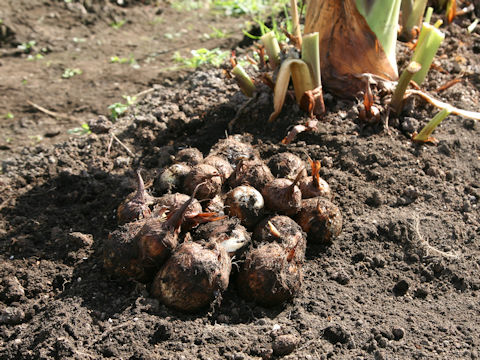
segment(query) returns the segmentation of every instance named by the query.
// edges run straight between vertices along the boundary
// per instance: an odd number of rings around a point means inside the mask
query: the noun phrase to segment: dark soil
[[[77,117],[74,109],[86,102],[87,95],[99,101],[83,112],[82,119],[101,112],[124,91],[131,93],[159,84],[115,124],[104,120],[111,133],[100,133],[101,126],[92,127],[98,133],[24,147],[5,145],[2,154],[2,172],[0,176],[0,312],[0,359],[266,359],[280,357],[291,359],[429,359],[436,358],[477,359],[480,342],[480,214],[480,126],[475,122],[451,115],[433,134],[439,141],[438,147],[412,144],[409,133],[419,130],[437,110],[418,99],[409,102],[399,118],[390,118],[390,135],[379,125],[366,125],[357,120],[357,104],[326,95],[327,114],[320,122],[318,131],[300,134],[291,145],[279,144],[290,126],[306,121],[306,115],[291,104],[272,125],[266,122],[273,106],[270,94],[264,94],[245,106],[247,100],[221,70],[201,70],[165,79],[135,73],[138,87],[127,87],[119,77],[119,89],[105,80],[93,57],[83,73],[93,82],[79,81],[77,92],[68,96],[57,91],[63,84],[47,81],[45,69],[38,73],[36,86],[57,100],[48,108]],[[241,300],[233,287],[223,295],[222,303],[195,315],[173,311],[149,296],[149,287],[132,281],[117,280],[107,275],[102,266],[102,245],[109,232],[116,228],[116,207],[134,187],[135,169],[142,168],[149,183],[180,147],[197,146],[205,155],[217,140],[225,137],[226,125],[239,113],[234,131],[256,146],[264,160],[279,152],[290,151],[305,159],[307,154],[322,161],[321,176],[329,182],[344,219],[343,234],[330,246],[308,245],[304,271],[303,292],[291,303],[269,309]],[[446,29],[447,37],[425,87],[430,92],[463,73],[462,81],[435,96],[467,110],[478,110],[480,93],[479,33],[467,34],[465,29],[471,18],[461,17]],[[7,78],[29,64],[23,58],[2,58],[1,112],[31,97]],[[10,19],[30,16],[29,5],[38,11],[69,13],[61,2],[8,2],[6,6],[17,6]],[[56,122],[41,112],[22,115],[37,130],[42,123],[57,128]],[[19,118],[3,128],[19,138]],[[118,10],[130,16],[147,10],[143,5]],[[157,65],[144,64],[142,72],[158,75]],[[409,52],[400,45],[400,63],[405,63]],[[133,70],[123,67],[114,72],[121,77]],[[31,101],[45,106],[39,89],[38,98]],[[23,23],[10,20],[11,29]],[[73,31],[72,23],[65,23],[66,31]],[[113,99],[102,97],[107,90]]]

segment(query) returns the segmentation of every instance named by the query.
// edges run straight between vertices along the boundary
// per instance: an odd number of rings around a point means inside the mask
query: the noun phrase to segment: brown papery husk
[[[295,249],[295,260],[298,262],[303,262],[306,249],[306,234],[302,229],[294,220],[287,216],[281,215],[275,215],[264,218],[255,228],[253,234],[253,238],[256,243],[276,242],[282,245],[287,250]]]
[[[324,244],[329,243],[335,240],[341,232],[342,229],[343,219],[339,208],[327,199],[320,197],[305,199],[302,202],[302,208],[295,218],[297,222],[307,234],[308,242]]]
[[[310,1],[307,10],[304,30],[305,34],[319,32],[321,73],[322,83],[325,88],[339,96],[347,98],[352,98],[365,89],[365,82],[356,75],[368,73],[377,75],[388,80],[396,80],[398,76],[396,69],[391,65],[381,45],[363,17],[358,11],[354,0],[324,0],[320,1]]]
[[[197,191],[196,198],[200,200],[211,199],[220,192],[222,184],[222,179],[217,170],[213,166],[205,164],[199,164],[194,166],[190,172],[186,177],[184,183],[184,189],[187,194],[192,194],[197,185],[201,184]]]
[[[332,199],[332,195],[329,184],[323,179],[319,176],[320,166],[320,161],[314,161],[310,159],[312,170],[311,176],[307,178],[301,179],[299,183],[299,187],[302,193],[302,199],[311,198],[319,196],[324,197],[330,200]]]
[[[287,215],[294,215],[300,210],[302,202],[302,195],[299,188],[293,181],[282,178],[275,179],[267,184],[262,190],[262,194],[264,198],[266,208],[272,211]]]
[[[135,237],[143,226],[146,220],[141,220],[125,224],[109,234],[108,238],[103,241],[103,253],[104,267],[109,273],[122,278],[132,278],[142,282],[149,282],[149,277],[141,263],[137,244]]]
[[[175,158],[175,162],[180,163],[185,163],[191,166],[197,165],[201,163],[204,159],[203,154],[196,148],[186,148],[181,150],[180,150],[176,153]]]
[[[247,300],[254,301],[264,306],[275,306],[291,300],[297,295],[301,288],[302,280],[302,269],[301,264],[297,263],[294,257],[290,257],[290,253],[280,244],[274,242],[260,245],[258,248],[252,250],[247,256],[246,260],[237,277],[237,287],[240,295]]]
[[[147,218],[151,216],[151,211],[148,205],[152,204],[153,198],[146,192],[143,180],[139,172],[137,172],[137,190],[129,195],[122,204],[120,204],[117,210],[117,218],[119,225],[134,221],[140,219]]]
[[[204,159],[203,163],[206,164],[213,166],[218,172],[222,178],[222,183],[225,183],[234,171],[232,166],[230,164],[224,157],[216,155],[209,155]]]
[[[219,244],[226,249],[228,253],[231,257],[235,256],[236,260],[241,259],[243,254],[251,242],[251,235],[241,223],[239,219],[235,218],[225,218],[218,221],[200,225],[193,233],[193,237],[195,241],[203,240],[209,242],[214,242]],[[238,249],[234,251],[230,249],[232,242],[237,244]]]
[[[229,183],[232,188],[242,185],[250,185],[260,191],[267,183],[271,182],[274,178],[269,168],[262,160],[258,159],[252,160],[241,160],[237,165],[234,172],[230,178]]]
[[[282,153],[278,153],[272,156],[268,161],[268,165],[273,175],[277,178],[286,178],[293,181],[296,177],[298,173],[301,169],[305,167],[305,164],[303,160],[295,154],[287,152]],[[302,176],[303,177],[307,177],[307,172],[308,171],[304,170]]]
[[[185,194],[179,193],[175,193],[173,194],[166,194],[156,199],[156,205],[154,209],[154,213],[157,212],[155,209],[166,208],[171,213],[176,211],[180,209],[184,203],[190,199],[190,196]],[[185,218],[192,218],[201,213],[202,211],[202,207],[199,201],[194,198],[191,203],[187,208],[185,214]]]
[[[225,210],[228,215],[233,216],[240,219],[241,223],[248,228],[252,228],[261,218],[264,212],[264,199],[261,193],[253,187],[249,185],[242,185],[233,189],[227,193],[224,202],[225,206]]]
[[[240,158],[251,159],[259,158],[260,156],[257,150],[250,144],[240,141],[238,135],[234,135],[227,138],[219,140],[211,149],[209,155],[215,155],[223,157],[229,162],[234,170]]]
[[[152,295],[157,298],[166,305],[185,312],[195,312],[207,306],[220,297],[222,292],[228,287],[231,268],[231,261],[226,251],[219,245],[215,243],[207,243],[185,242],[181,246],[164,265],[157,274],[152,285]]]

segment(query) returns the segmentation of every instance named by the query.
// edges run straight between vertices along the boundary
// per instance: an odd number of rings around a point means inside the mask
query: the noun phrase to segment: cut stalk
[[[419,37],[412,60],[421,64],[421,70],[416,73],[413,77],[413,80],[419,85],[423,82],[431,65],[440,45],[445,37],[445,34],[435,27],[425,22],[424,21]]]
[[[400,114],[403,106],[403,100],[405,92],[413,76],[421,69],[421,65],[418,62],[412,61],[403,72],[400,77],[396,88],[391,100],[390,107],[398,114]]]
[[[237,64],[233,69],[231,72],[232,74],[235,78],[241,90],[246,96],[251,97],[252,97],[254,92],[256,88],[252,80],[248,75],[241,65]]]
[[[278,42],[273,31],[272,31],[265,34],[261,37],[261,40],[264,46],[269,59],[269,63],[270,63],[272,68],[275,69],[280,63],[280,47]]]
[[[302,47],[301,57],[308,65],[312,73],[313,84],[315,88],[321,86],[320,58],[319,47],[319,36],[318,32],[316,32],[305,35]]]
[[[410,41],[413,37],[412,31],[415,26],[420,27],[423,15],[427,4],[427,0],[416,0],[414,3],[410,13],[405,21],[405,25],[402,29],[402,36],[405,40]],[[402,16],[407,14],[402,13]]]
[[[469,25],[467,29],[468,33],[472,33],[475,29],[479,22],[479,19],[477,18],[471,23],[473,24]]]
[[[434,116],[434,118],[421,130],[419,134],[415,135],[413,138],[414,141],[419,142],[426,142],[433,141],[433,140],[430,136],[434,130],[447,116],[451,114],[452,110],[452,108],[450,107],[446,107]]]
[[[302,59],[309,67],[314,88],[306,90],[315,90],[311,92],[307,92],[305,102],[301,104],[303,108],[309,112],[318,115],[325,113],[325,107],[323,99],[323,94],[321,80],[320,60],[319,41],[319,35],[317,31],[306,35],[303,40],[302,49]]]
[[[395,52],[397,36],[398,22],[401,0],[382,1],[360,0],[356,0],[356,5],[359,12],[364,17],[371,29],[375,34],[377,36],[378,40],[391,64],[396,64],[396,56]]]

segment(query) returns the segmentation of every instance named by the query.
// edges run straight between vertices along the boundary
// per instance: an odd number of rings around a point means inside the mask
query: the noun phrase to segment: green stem
[[[421,70],[413,76],[413,80],[419,85],[423,82],[431,65],[440,45],[445,37],[445,34],[438,29],[436,27],[424,22],[418,39],[416,48],[412,57],[412,61],[415,61],[421,64]]]
[[[424,18],[424,22],[426,23],[430,23],[433,12],[433,7],[428,7]]]
[[[294,36],[298,39],[298,43],[301,47],[302,43],[302,37],[301,33],[299,17],[298,13],[297,0],[290,0],[292,16],[293,32]]]
[[[280,63],[280,47],[273,31],[272,31],[265,34],[260,38],[262,42],[265,47],[266,52],[269,58],[269,62],[274,70]]]
[[[231,72],[232,74],[235,78],[241,90],[246,96],[251,97],[252,97],[254,92],[256,88],[252,80],[245,71],[241,65],[237,64],[233,69]]]
[[[400,77],[396,88],[391,100],[390,107],[398,114],[400,114],[402,109],[403,104],[403,100],[405,92],[414,74],[418,72],[421,68],[420,64],[414,61],[412,61],[403,72]]]
[[[414,136],[413,140],[415,141],[424,142],[428,141],[430,136],[436,127],[452,112],[452,108],[450,107],[446,107],[434,116],[434,118],[422,129],[418,135]]]
[[[359,12],[365,19],[371,29],[375,34],[377,38],[392,66],[396,67],[396,53],[395,55],[397,35],[398,22],[401,0],[380,1],[362,0],[356,0],[356,5]]]

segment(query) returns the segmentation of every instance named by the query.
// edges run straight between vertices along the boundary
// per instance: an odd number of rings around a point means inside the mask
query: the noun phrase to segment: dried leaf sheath
[[[371,73],[390,80],[396,80],[398,76],[396,66],[391,64],[373,32],[370,29],[366,21],[357,9],[354,0],[310,0],[305,23],[305,33],[319,32],[320,44],[320,58],[322,82],[326,88],[340,96],[347,97],[353,97],[360,91],[364,90],[364,84],[353,75],[365,73]]]

